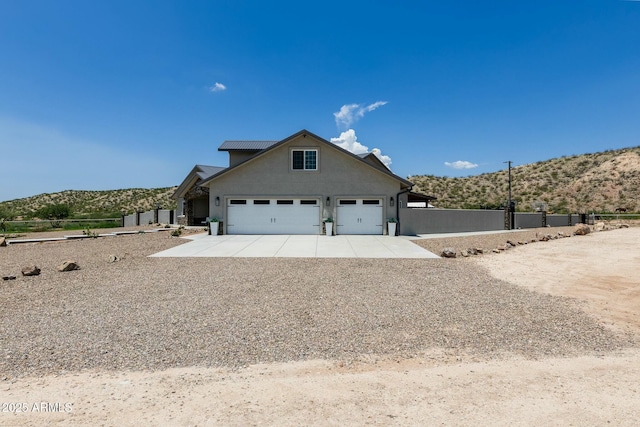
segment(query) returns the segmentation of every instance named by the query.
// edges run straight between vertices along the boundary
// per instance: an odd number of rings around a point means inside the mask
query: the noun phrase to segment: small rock
[[[15,280],[16,278],[16,276],[3,276],[2,279],[6,281],[11,280]]]
[[[596,231],[604,231],[606,228],[606,226],[604,222],[599,222],[595,224],[594,229]]]
[[[478,254],[482,254],[484,253],[484,249],[480,248],[475,248],[475,250],[477,253]]]
[[[108,261],[109,263],[113,263],[118,261],[121,259],[116,255],[112,255],[114,254],[110,255]]]
[[[461,251],[461,255],[464,257],[469,257],[471,255],[468,249],[465,249]]]
[[[495,253],[499,253],[502,252],[498,249],[493,249],[492,252]]]
[[[517,246],[517,243],[514,242],[510,240],[509,241],[508,239],[506,243],[513,247]]]
[[[565,233],[561,231],[557,233],[559,238],[563,238],[565,237]]]
[[[629,228],[629,225],[627,224],[620,224],[619,223],[618,228]]]
[[[465,250],[469,253],[467,254],[474,255],[478,255],[478,250],[475,248],[467,248],[467,250]]]
[[[452,248],[444,248],[441,252],[441,256],[447,258],[456,258],[457,256],[456,251]]]
[[[577,224],[575,227],[573,235],[585,235],[589,234],[591,230],[590,229],[588,225],[584,224]]]
[[[35,276],[39,275],[41,271],[36,265],[32,266],[24,267],[21,271],[22,275],[25,276]]]
[[[72,261],[64,261],[64,262],[56,268],[60,272],[66,272],[80,269],[79,265],[76,262]]]
[[[3,237],[0,237],[0,247],[6,247],[7,245],[6,239],[3,235]]]

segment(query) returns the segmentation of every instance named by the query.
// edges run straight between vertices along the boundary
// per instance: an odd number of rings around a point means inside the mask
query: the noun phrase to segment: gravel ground
[[[410,260],[346,259],[200,258],[147,258],[152,254],[184,242],[163,232],[61,242],[0,246],[0,275],[19,276],[13,281],[0,281],[0,375],[6,378],[88,370],[153,370],[181,366],[217,366],[238,367],[260,362],[280,362],[311,359],[357,360],[373,356],[412,357],[437,348],[485,358],[514,354],[529,358],[597,354],[639,344],[635,337],[617,336],[582,311],[573,300],[534,293],[492,278],[487,272],[471,263],[442,259]],[[68,259],[77,261],[82,269],[61,274],[55,267]],[[43,270],[38,277],[21,277],[20,268],[34,264]],[[516,236],[482,237],[482,247],[492,247],[496,238],[502,243]],[[438,249],[452,244],[448,239],[438,242],[421,241],[422,246],[436,244]],[[107,262],[112,253],[120,258],[116,263]],[[481,245],[466,240],[461,247]]]

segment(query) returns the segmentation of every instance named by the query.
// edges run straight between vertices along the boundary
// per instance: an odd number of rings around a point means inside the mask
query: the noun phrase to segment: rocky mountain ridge
[[[512,167],[512,197],[516,202],[518,211],[532,211],[539,209],[556,212],[613,212],[618,209],[634,212],[640,211],[640,146],[594,153],[561,157],[535,163]],[[413,191],[434,196],[438,198],[434,205],[441,208],[465,208],[469,209],[504,206],[508,197],[508,169],[501,171],[460,178],[440,177],[425,175],[407,177],[416,184]]]

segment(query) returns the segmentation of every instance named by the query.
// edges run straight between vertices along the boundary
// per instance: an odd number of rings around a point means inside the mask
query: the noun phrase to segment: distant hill
[[[88,217],[92,218],[105,217],[119,217],[123,209],[130,213],[138,209],[148,210],[154,208],[157,204],[166,209],[175,209],[177,202],[170,197],[178,187],[164,187],[166,188],[144,189],[139,188],[101,191],[67,190],[55,193],[47,193],[25,198],[8,201],[0,203],[0,217],[30,217],[38,210],[48,205],[65,204],[71,207],[72,217]]]
[[[517,203],[517,209],[521,211],[532,211],[538,206],[545,206],[547,210],[557,212],[611,212],[620,207],[635,212],[640,211],[640,146],[596,153],[562,157],[520,166],[512,167],[512,197]],[[416,184],[413,191],[437,197],[435,206],[443,208],[478,208],[482,206],[499,206],[504,204],[508,197],[508,173],[506,169],[502,171],[461,178],[456,178],[429,176],[411,176],[407,178]]]

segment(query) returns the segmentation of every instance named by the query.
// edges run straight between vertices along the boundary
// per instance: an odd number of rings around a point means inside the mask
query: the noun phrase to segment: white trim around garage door
[[[336,211],[337,221],[337,234],[362,234],[379,235],[383,234],[383,198],[356,198],[342,197],[337,199],[337,207]]]
[[[303,198],[297,197],[288,197],[266,198],[229,197],[226,201],[227,218],[226,223],[227,234],[320,234],[320,198]]]

